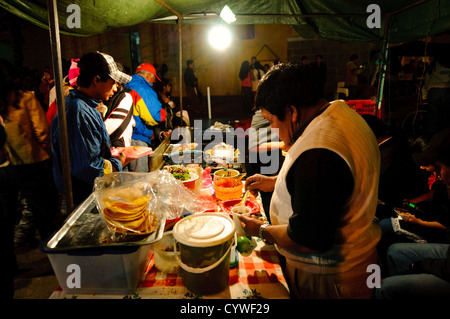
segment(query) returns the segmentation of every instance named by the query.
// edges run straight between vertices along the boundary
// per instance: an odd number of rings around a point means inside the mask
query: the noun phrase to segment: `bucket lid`
[[[233,237],[235,232],[235,226],[233,221],[227,214],[219,213],[201,213],[186,217],[177,222],[173,229],[173,234],[176,240],[184,245],[196,247],[208,247],[221,244],[227,241]]]

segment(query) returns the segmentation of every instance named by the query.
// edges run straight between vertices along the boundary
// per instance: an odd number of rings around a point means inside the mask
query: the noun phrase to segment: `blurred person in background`
[[[376,299],[395,299],[418,300],[422,301],[439,299],[449,300],[450,294],[450,198],[450,128],[438,132],[433,136],[427,149],[420,155],[419,164],[427,165],[429,169],[435,171],[439,178],[445,186],[445,198],[434,208],[441,211],[441,215],[447,217],[440,221],[447,229],[447,242],[435,243],[396,243],[390,246],[387,255],[387,266],[389,275],[382,280],[381,287],[376,289],[375,294]]]
[[[56,228],[54,217],[59,209],[58,196],[52,176],[50,127],[46,119],[44,110],[35,96],[32,92],[18,90],[20,83],[12,66],[2,62],[0,66],[0,115],[3,119],[5,132],[7,136],[5,144],[2,150],[3,155],[0,171],[0,214],[2,221],[2,241],[6,249],[6,260],[1,264],[7,268],[3,276],[13,276],[20,271],[14,252],[14,229],[17,218],[17,210],[20,192],[22,197],[26,200],[35,220],[41,239],[45,240]]]
[[[428,119],[425,130],[425,135],[428,139],[438,132],[450,126],[450,48],[447,46],[439,51],[430,65],[429,70],[425,73],[424,84],[421,90],[424,105],[428,110]]]
[[[241,67],[239,73],[239,77],[241,81],[241,95],[242,99],[243,109],[246,114],[251,114],[251,112],[253,107],[252,90],[252,85],[250,75],[250,64],[247,60],[242,62]]]

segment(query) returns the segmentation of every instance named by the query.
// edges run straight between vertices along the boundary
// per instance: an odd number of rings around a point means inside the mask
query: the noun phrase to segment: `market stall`
[[[249,299],[259,298],[278,299],[289,299],[289,289],[281,267],[278,253],[273,245],[266,245],[259,238],[242,236],[233,217],[233,207],[243,204],[257,218],[267,220],[260,198],[244,192],[243,174],[235,170],[217,170],[212,174],[209,168],[185,169],[185,165],[166,165],[164,169],[144,174],[120,173],[97,180],[96,189],[92,195],[69,216],[65,223],[41,248],[48,256],[60,284],[49,298],[131,298],[156,299],[211,298]],[[140,190],[150,188],[147,193],[152,193],[155,200],[148,202],[147,208],[157,216],[157,224],[150,233],[125,235],[121,225],[113,224],[112,215],[107,215],[106,207],[114,207],[118,203],[125,208],[124,199],[135,193],[134,186],[139,186]],[[200,185],[184,183],[180,175],[186,172],[201,181]],[[77,266],[81,275],[77,286],[75,275],[67,268]],[[219,187],[222,180],[234,186],[230,190]],[[132,198],[134,205],[146,191]],[[135,206],[128,205],[126,214],[131,214]],[[212,249],[214,257],[211,257],[211,250],[198,252],[197,249]],[[195,256],[192,261],[186,260],[186,249],[188,256]],[[205,241],[213,245],[205,247]],[[189,223],[200,220],[193,226]],[[201,263],[193,268],[192,263]],[[175,166],[178,170],[169,170]],[[187,177],[184,182],[193,179]],[[206,286],[198,285],[206,282]]]

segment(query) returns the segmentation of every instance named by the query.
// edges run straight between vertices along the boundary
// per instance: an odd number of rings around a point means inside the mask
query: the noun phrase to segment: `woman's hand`
[[[251,176],[246,179],[245,186],[246,190],[255,191],[272,192],[274,189],[276,181],[277,176],[267,176],[259,174],[254,174],[256,175]]]

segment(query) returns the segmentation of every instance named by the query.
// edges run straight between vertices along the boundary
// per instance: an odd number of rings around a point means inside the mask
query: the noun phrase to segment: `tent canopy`
[[[387,41],[391,43],[407,42],[431,35],[439,34],[450,30],[450,2],[437,0],[377,0],[381,13],[381,29],[367,27],[367,17],[373,12],[366,12],[368,7],[374,0],[326,0],[322,1],[310,0],[230,0],[226,1],[208,0],[117,0],[113,1],[103,0],[58,0],[58,14],[61,33],[76,36],[88,36],[108,31],[115,28],[135,25],[141,23],[176,23],[177,15],[159,2],[164,3],[182,16],[183,23],[211,23],[219,21],[219,12],[227,4],[236,15],[236,24],[288,24],[293,26],[300,35],[309,38],[314,37],[345,41],[377,41],[383,39],[384,33],[383,27],[387,16],[391,17]],[[48,28],[47,0],[5,0],[0,2],[0,6],[8,11],[41,27]],[[70,4],[77,4],[80,9],[81,28],[69,28],[66,22],[73,11],[67,10]]]

